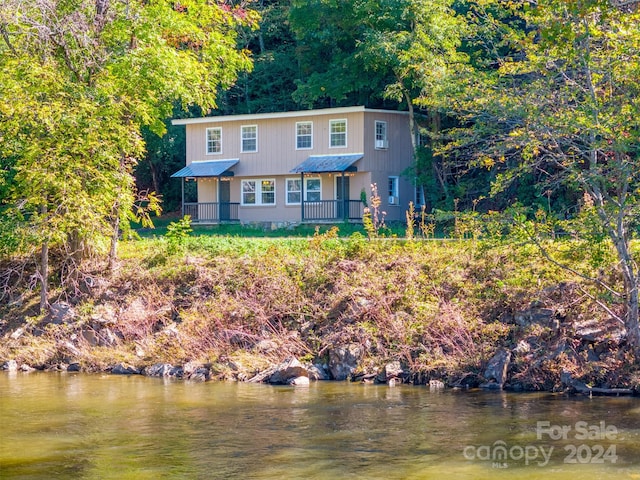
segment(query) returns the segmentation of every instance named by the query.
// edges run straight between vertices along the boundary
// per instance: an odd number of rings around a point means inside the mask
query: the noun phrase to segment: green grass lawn
[[[351,237],[355,232],[367,236],[362,223],[352,223],[344,222],[333,224],[299,224],[288,227],[274,228],[268,223],[264,225],[246,225],[236,224],[204,225],[192,224],[192,236],[222,236],[245,237],[251,238],[262,237],[280,238],[285,237],[311,237],[318,233],[322,234],[329,231],[334,227],[338,227],[338,236],[343,237]],[[165,236],[168,224],[180,220],[180,213],[171,213],[153,218],[154,228],[143,228],[141,224],[132,223],[131,228],[137,232],[142,238],[149,238]],[[390,238],[394,236],[401,237],[405,236],[405,226],[399,223],[389,225],[380,233]]]

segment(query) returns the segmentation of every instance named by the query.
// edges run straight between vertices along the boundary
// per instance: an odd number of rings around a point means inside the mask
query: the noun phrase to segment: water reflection
[[[3,417],[0,441],[0,479],[45,478],[119,479],[300,478],[306,479],[351,478],[383,479],[476,478],[564,478],[578,474],[602,478],[640,478],[640,400],[633,398],[600,398],[566,397],[561,395],[439,390],[408,386],[394,387],[341,383],[313,383],[308,389],[231,383],[188,383],[138,377],[65,374],[19,374],[15,376],[0,375],[0,411]],[[618,462],[566,464],[564,447],[577,443],[574,433],[561,440],[538,439],[538,421],[574,428],[578,420],[594,426],[604,421],[620,430],[615,440],[597,441],[617,448]],[[500,441],[510,447],[553,446],[556,454],[544,468],[511,458],[505,468],[479,458],[469,459],[463,454],[465,447],[491,446]],[[579,441],[590,448],[595,442]]]

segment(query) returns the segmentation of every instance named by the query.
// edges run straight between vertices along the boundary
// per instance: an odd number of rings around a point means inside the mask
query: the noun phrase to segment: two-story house
[[[412,163],[412,147],[407,112],[366,109],[359,106],[288,112],[222,116],[173,120],[173,125],[186,125],[186,167],[172,175],[183,181],[183,215],[190,215],[194,222],[217,223],[226,221],[295,223],[309,221],[338,222],[348,220],[362,220],[364,200],[369,201],[372,183],[376,185],[387,220],[404,220],[409,201],[414,200],[414,187],[403,173]],[[184,192],[185,182],[197,182],[197,202],[185,202]]]

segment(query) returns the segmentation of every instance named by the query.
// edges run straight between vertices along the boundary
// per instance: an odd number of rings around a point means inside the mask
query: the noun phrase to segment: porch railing
[[[328,221],[361,220],[364,212],[364,206],[360,200],[324,200],[320,201],[303,201],[303,221]],[[225,202],[201,202],[197,203],[183,203],[183,215],[190,215],[192,222],[197,223],[215,223],[239,221],[239,203]]]
[[[183,215],[190,215],[192,222],[209,223],[216,223],[230,221],[239,221],[239,217],[238,212],[240,203],[222,202],[201,202],[199,203],[183,203]]]
[[[364,206],[360,200],[324,200],[320,201],[303,201],[303,221],[312,221],[325,220],[330,221],[353,220],[361,220],[363,215],[363,208]]]

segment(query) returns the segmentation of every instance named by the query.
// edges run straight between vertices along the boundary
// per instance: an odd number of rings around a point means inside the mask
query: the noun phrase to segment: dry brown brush
[[[437,377],[452,385],[478,385],[485,365],[499,347],[514,351],[510,374],[513,382],[526,389],[558,389],[562,372],[569,371],[580,378],[603,382],[628,361],[599,344],[596,363],[587,355],[589,344],[572,336],[573,324],[593,318],[593,305],[578,285],[570,282],[559,271],[540,261],[525,247],[483,246],[475,242],[408,242],[361,238],[339,239],[333,231],[307,239],[284,240],[213,238],[193,238],[184,248],[169,254],[160,239],[123,244],[120,267],[113,275],[100,277],[95,271],[91,288],[71,302],[73,316],[58,320],[30,315],[28,305],[36,303],[26,288],[21,310],[6,295],[0,306],[2,310],[0,359],[15,358],[36,365],[79,362],[88,370],[104,368],[118,360],[142,366],[160,362],[181,363],[196,361],[217,365],[223,376],[239,376],[239,364],[245,364],[246,375],[289,356],[324,363],[333,347],[357,343],[365,353],[359,369],[370,372],[393,360],[398,360],[418,384]],[[558,327],[518,324],[522,312],[544,308]],[[15,331],[21,325],[25,332],[16,336]]]

